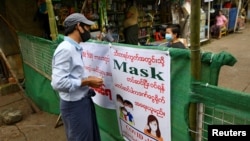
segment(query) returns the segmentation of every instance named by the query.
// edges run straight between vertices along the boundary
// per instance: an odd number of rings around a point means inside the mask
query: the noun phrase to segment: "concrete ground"
[[[248,23],[245,28],[246,29],[239,30],[239,32],[230,33],[226,36],[225,36],[218,40],[219,39],[214,39],[210,40],[210,43],[207,43],[201,46],[201,50],[203,51],[207,51],[217,53],[224,51],[228,52],[234,56],[237,60],[236,64],[233,66],[224,66],[222,67],[220,72],[218,86],[227,88],[244,92],[249,93],[250,93],[250,40],[250,24]]]
[[[24,111],[24,115],[23,120],[19,122],[14,125],[3,125],[2,127],[0,122],[0,141],[64,141],[66,140],[63,126],[59,126],[58,128],[54,128],[58,117],[59,116],[50,114],[44,112],[34,113],[32,111],[26,100],[21,95],[17,93],[13,93],[5,96],[0,96],[0,110],[11,106],[20,108]],[[237,59],[237,63],[233,66],[223,66],[220,73],[219,77],[219,81],[218,86],[228,88],[234,90],[245,92],[250,94],[250,50],[250,24],[247,24],[245,29],[235,33],[231,33],[218,40],[219,39],[212,39],[206,43],[201,46],[201,50],[211,52],[218,53],[222,51],[226,51],[230,53]]]

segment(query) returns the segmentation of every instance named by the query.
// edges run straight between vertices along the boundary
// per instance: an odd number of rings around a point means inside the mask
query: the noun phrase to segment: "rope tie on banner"
[[[190,132],[197,134],[200,132],[196,131],[195,131],[189,128],[187,130]]]
[[[213,52],[210,59],[210,64],[212,61],[214,56]]]
[[[201,50],[201,49],[188,49],[192,52],[202,51]]]
[[[204,86],[208,87],[209,85],[209,83],[205,83],[207,84]]]

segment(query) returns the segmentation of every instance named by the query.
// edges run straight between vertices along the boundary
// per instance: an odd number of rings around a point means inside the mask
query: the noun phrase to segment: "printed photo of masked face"
[[[128,111],[127,110],[125,107],[122,107],[121,109],[124,116],[127,116]]]
[[[133,109],[133,105],[130,101],[126,100],[124,100],[123,103],[128,112],[132,113]]]
[[[120,118],[124,120],[124,121],[128,121],[128,114],[127,116],[128,113],[126,109],[124,108],[126,107],[120,107],[120,113],[121,111],[120,116]]]
[[[158,118],[157,120],[156,116],[152,115],[149,115],[147,119],[147,124],[144,130],[144,133],[158,140],[159,141],[163,141],[163,138],[161,136],[161,131],[160,133]]]
[[[156,132],[156,131],[158,128],[157,122],[155,121],[151,121],[153,122],[149,123],[149,128],[152,130],[150,131]]]
[[[123,103],[125,107],[125,108],[127,111],[128,123],[132,125],[136,124],[135,123],[134,121],[133,110],[133,103],[127,100],[124,100]]]
[[[122,96],[119,94],[117,94],[116,97],[116,104],[117,108],[124,107],[123,100]]]
[[[132,114],[133,110],[133,108],[129,106],[125,106],[125,107],[127,111],[128,112]]]

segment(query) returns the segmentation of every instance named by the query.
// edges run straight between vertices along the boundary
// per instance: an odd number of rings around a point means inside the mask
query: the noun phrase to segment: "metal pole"
[[[239,17],[239,14],[241,10],[242,0],[239,0],[237,11],[236,19],[235,19],[234,32],[236,31],[238,24],[237,26],[237,21]]]
[[[190,37],[190,41],[191,61],[191,82],[194,81],[199,81],[200,79],[201,62],[200,47],[200,17],[201,1],[199,0],[191,0],[191,9],[190,28],[190,33],[191,33]],[[196,129],[197,125],[197,104],[191,104],[189,110],[189,116],[190,130],[195,132],[193,133],[191,133],[193,139],[194,138],[195,138]]]
[[[210,13],[211,7],[211,3],[209,0],[208,5],[208,9],[207,13],[208,11],[207,16],[208,16],[207,19],[208,20],[207,25],[207,39],[210,39]],[[213,5],[212,4],[212,6],[213,6]]]

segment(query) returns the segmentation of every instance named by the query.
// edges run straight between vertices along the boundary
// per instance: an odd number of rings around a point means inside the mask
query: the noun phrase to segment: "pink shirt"
[[[227,18],[223,15],[219,15],[221,16],[217,16],[216,19],[216,25],[219,26],[225,25],[226,21],[227,23]]]

